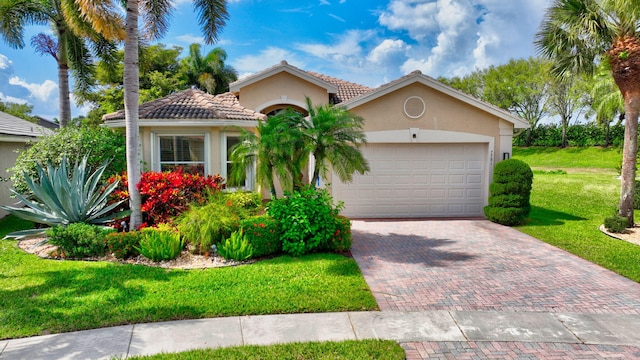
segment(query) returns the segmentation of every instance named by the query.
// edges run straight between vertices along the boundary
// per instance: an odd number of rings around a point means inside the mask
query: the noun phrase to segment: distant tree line
[[[593,122],[583,124],[573,124],[568,126],[566,130],[566,144],[577,147],[598,146],[609,146],[620,147],[624,139],[624,125],[620,123],[607,127],[599,126]],[[558,124],[544,124],[536,126],[532,131],[524,131],[513,138],[513,146],[530,146],[559,147],[563,146],[563,132],[562,127]]]

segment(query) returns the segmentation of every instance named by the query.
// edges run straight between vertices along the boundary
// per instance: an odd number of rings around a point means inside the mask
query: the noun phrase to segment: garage
[[[352,183],[341,183],[337,176],[333,176],[332,192],[334,199],[343,201],[345,205],[342,214],[351,218],[413,218],[436,217],[472,217],[483,216],[483,209],[487,196],[486,164],[488,144],[479,143],[432,144],[428,143],[371,143],[362,148],[364,156],[369,162],[371,171],[364,175],[355,175]]]

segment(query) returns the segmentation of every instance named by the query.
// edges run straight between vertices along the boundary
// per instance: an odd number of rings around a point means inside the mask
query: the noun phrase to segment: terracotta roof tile
[[[347,81],[322,74],[316,72],[306,71],[307,73],[324,81],[332,84],[338,87],[338,92],[331,97],[331,104],[338,104],[368,92],[372,91],[373,89],[366,86],[354,83]]]
[[[215,96],[196,89],[187,89],[140,105],[139,110],[139,119],[196,119],[254,121],[260,119],[265,119],[264,115],[248,109],[241,106],[234,94],[230,93],[219,94]],[[104,115],[102,120],[119,120],[125,118],[124,109],[114,113]]]

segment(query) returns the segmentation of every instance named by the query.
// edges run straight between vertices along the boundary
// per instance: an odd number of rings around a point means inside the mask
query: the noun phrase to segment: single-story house
[[[52,131],[41,126],[6,113],[0,111],[0,205],[13,206],[18,201],[11,197],[10,189],[12,184],[9,178],[12,175],[6,170],[14,166],[19,152],[28,148],[30,142],[37,141],[40,136],[48,134]],[[8,214],[5,210],[0,209],[0,219]]]
[[[284,61],[274,66],[230,84],[230,92],[215,96],[191,89],[140,106],[140,129],[143,159],[149,170],[163,170],[172,166],[200,164],[208,175],[220,173],[225,178],[229,167],[227,156],[228,149],[238,138],[238,134],[228,130],[230,125],[251,129],[257,122],[282,109],[290,107],[306,114],[305,97],[309,97],[314,105],[330,104],[342,106],[365,119],[364,129],[368,143],[362,150],[372,170],[364,175],[356,174],[352,183],[342,183],[335,175],[324,184],[336,199],[346,203],[342,214],[354,218],[471,217],[482,216],[495,163],[511,156],[514,130],[528,128],[527,122],[511,113],[467,95],[417,71],[375,89],[297,68]],[[110,127],[124,127],[123,111],[104,116],[106,125]],[[246,187],[251,189],[255,179],[248,175]]]

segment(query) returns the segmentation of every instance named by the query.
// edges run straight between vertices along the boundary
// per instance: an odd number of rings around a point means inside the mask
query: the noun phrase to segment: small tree
[[[533,174],[529,166],[525,163],[516,159],[511,159],[500,162],[494,167],[494,180],[490,187],[489,205],[484,208],[484,212],[488,219],[499,224],[510,226],[517,224],[529,214],[530,210],[530,195],[532,186]]]

